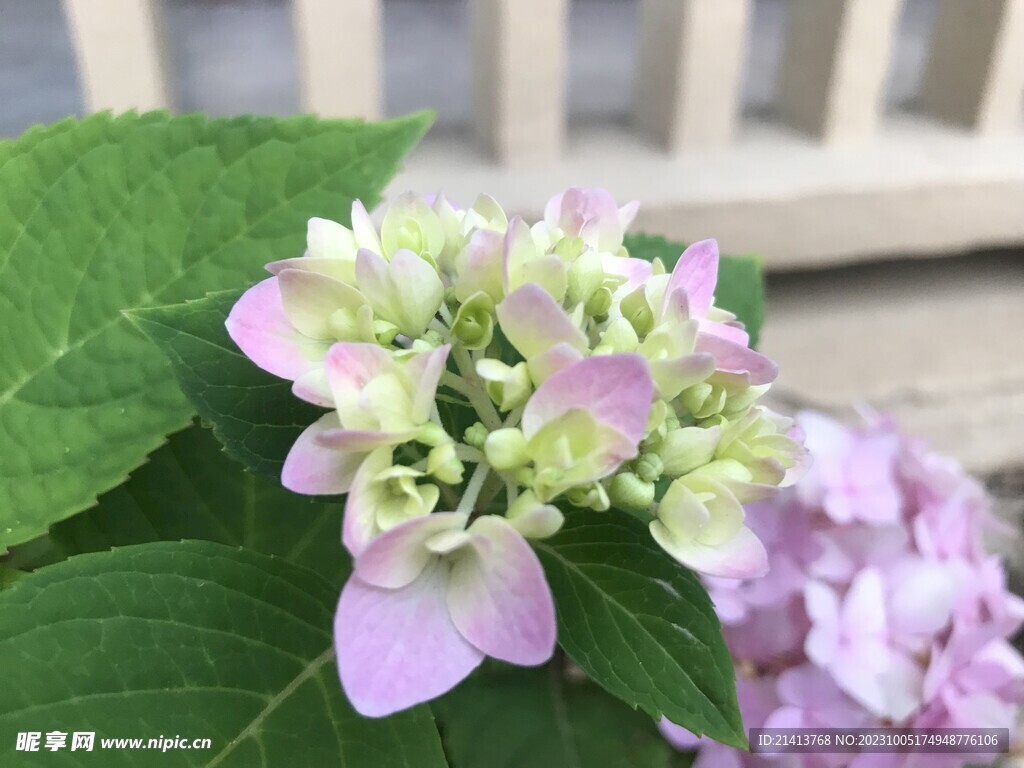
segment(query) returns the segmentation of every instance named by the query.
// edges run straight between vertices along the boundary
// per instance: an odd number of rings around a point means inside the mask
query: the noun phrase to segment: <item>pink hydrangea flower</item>
[[[1024,624],[1024,601],[1007,590],[1005,569],[997,558],[985,554],[981,535],[993,525],[989,501],[980,486],[952,460],[929,451],[921,441],[901,434],[891,421],[872,415],[864,425],[850,429],[820,414],[799,414],[814,461],[804,480],[783,494],[748,506],[746,522],[767,547],[770,572],[765,578],[739,581],[713,578],[707,580],[737,666],[741,707],[746,727],[811,728],[828,727],[1007,728],[1016,739],[1024,700],[1024,660],[1007,640]],[[934,755],[858,754],[754,755],[701,741],[698,765],[805,768],[954,768],[991,762],[991,755]],[[677,728],[663,727],[669,740],[684,749],[696,746]],[[753,682],[775,703],[767,708],[746,694]]]
[[[357,712],[379,717],[436,697],[464,679],[487,655],[522,666],[544,663],[554,650],[555,630],[553,599],[528,539],[555,535],[567,507],[609,510],[612,506],[648,517],[653,538],[678,562],[708,574],[744,579],[765,572],[767,554],[753,527],[745,524],[742,504],[769,496],[792,481],[806,466],[804,450],[790,423],[757,402],[778,374],[774,362],[752,349],[742,323],[714,303],[719,260],[716,242],[708,239],[687,248],[672,271],[630,255],[623,239],[638,206],[619,206],[605,189],[569,189],[548,202],[543,222],[508,217],[494,199],[481,195],[469,210],[455,207],[440,194],[427,200],[404,194],[385,210],[379,233],[361,204],[353,204],[350,227],[318,217],[308,222],[306,254],[268,264],[272,276],[246,291],[227,318],[227,330],[240,349],[260,368],[291,382],[294,395],[326,411],[300,434],[283,464],[282,485],[300,494],[346,495],[342,540],[355,562],[338,607],[334,636],[342,684]],[[672,486],[659,500],[656,483],[664,476]]]

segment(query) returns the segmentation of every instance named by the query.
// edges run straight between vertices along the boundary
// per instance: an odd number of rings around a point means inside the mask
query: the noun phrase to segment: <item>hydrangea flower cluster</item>
[[[771,573],[761,580],[707,580],[736,663],[740,701],[746,727],[813,728],[898,726],[920,728],[1009,728],[1012,739],[1024,698],[1024,660],[1007,641],[1024,621],[1024,601],[1007,590],[1005,573],[998,558],[985,553],[981,536],[996,525],[984,490],[952,460],[932,452],[920,441],[900,434],[891,422],[871,414],[865,426],[851,430],[815,412],[797,416],[815,465],[795,489],[750,507],[751,526],[771,550]],[[991,762],[991,756],[929,754],[923,764],[920,755],[868,754],[858,755],[788,755],[786,765],[803,768],[909,768],[912,764],[943,768]],[[735,768],[777,765],[779,756],[746,754],[711,742],[701,746],[696,768]],[[663,721],[662,730],[675,745],[689,749],[702,743],[680,727]]]
[[[378,232],[359,201],[351,209],[351,228],[323,219],[309,220],[307,253],[267,265],[273,276],[246,291],[226,321],[233,340],[261,368],[293,382],[294,395],[328,410],[297,439],[283,467],[282,483],[299,494],[347,494],[342,541],[354,558],[354,572],[343,590],[334,627],[341,682],[357,711],[379,717],[442,694],[464,678],[488,655],[520,666],[544,663],[554,651],[555,619],[552,596],[528,539],[551,536],[561,527],[566,506],[647,514],[653,538],[676,560],[707,575],[751,578],[767,571],[765,548],[747,525],[742,504],[765,497],[793,479],[803,463],[803,447],[787,434],[792,424],[757,403],[778,372],[773,361],[751,349],[741,322],[713,304],[719,257],[714,240],[689,246],[669,275],[661,264],[631,257],[622,241],[638,205],[619,206],[604,189],[569,189],[548,202],[543,220],[530,226],[484,195],[463,211],[441,196],[427,200],[407,194],[388,207]]]

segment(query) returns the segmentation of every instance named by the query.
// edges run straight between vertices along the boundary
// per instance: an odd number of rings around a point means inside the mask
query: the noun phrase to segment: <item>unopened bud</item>
[[[456,484],[461,483],[465,467],[456,454],[454,444],[448,443],[432,448],[427,457],[427,472],[443,482],[450,484]]]
[[[601,287],[592,295],[585,305],[585,311],[588,315],[595,316],[600,316],[606,314],[610,308],[612,303],[612,293],[610,289],[606,287]]]
[[[604,487],[599,483],[594,483],[573,487],[566,494],[567,500],[576,507],[589,508],[598,511],[607,511],[611,506],[608,494]]]
[[[661,458],[656,453],[649,453],[640,457],[637,461],[635,470],[638,477],[645,482],[653,483],[663,474],[664,468]]]
[[[487,394],[499,407],[502,411],[507,411],[525,404],[532,392],[533,387],[527,364],[523,361],[512,367],[498,360],[489,359],[478,360],[476,367],[477,372],[484,381]]]
[[[704,419],[712,416],[720,412],[726,401],[726,391],[719,385],[713,385],[703,381],[686,389],[680,395],[680,400],[695,419]]]
[[[626,510],[643,510],[648,508],[655,498],[655,486],[653,482],[643,480],[635,474],[630,472],[623,472],[615,476],[612,480],[608,494],[610,501],[618,508]]]
[[[438,446],[452,443],[452,439],[444,429],[438,424],[434,422],[428,422],[421,427],[416,437],[417,441],[425,445],[432,446]]]
[[[488,461],[494,468],[500,471],[515,469],[523,466],[528,463],[530,459],[527,447],[527,441],[521,430],[514,428],[502,428],[494,431],[487,435],[484,445],[484,451]]]
[[[675,477],[691,472],[711,461],[721,436],[721,429],[715,426],[710,428],[696,427],[688,427],[671,431],[666,436],[659,449],[664,466],[665,473]]]
[[[463,441],[468,445],[478,448],[482,448],[489,432],[482,423],[478,421],[465,430]]]
[[[573,261],[568,270],[568,282],[567,295],[573,304],[587,304],[601,287],[605,277],[601,256],[597,252],[588,250]],[[587,314],[595,314],[589,310]]]
[[[653,311],[648,303],[644,286],[640,286],[623,299],[620,306],[622,315],[630,324],[638,336],[644,336],[652,330],[654,323]]]
[[[490,342],[493,336],[494,322],[493,312],[494,306],[490,297],[485,292],[477,292],[461,305],[456,315],[452,328],[452,332],[469,350],[484,349]]]

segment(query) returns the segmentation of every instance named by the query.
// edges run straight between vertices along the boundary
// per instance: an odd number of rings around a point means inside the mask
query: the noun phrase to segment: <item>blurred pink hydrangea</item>
[[[822,415],[807,412],[796,419],[815,463],[800,484],[783,494],[749,506],[747,521],[768,550],[771,571],[765,578],[748,580],[706,579],[737,665],[738,695],[747,728],[875,727],[948,728],[1009,728],[1013,745],[1024,698],[1024,660],[1008,641],[1024,622],[1024,600],[1008,591],[1001,561],[983,550],[983,534],[1001,525],[992,517],[986,492],[952,460],[930,451],[922,441],[901,434],[889,420],[873,415],[860,428],[847,428]],[[866,754],[755,755],[699,739],[680,727],[663,720],[662,733],[680,749],[700,748],[695,768],[755,768],[784,765],[788,768],[911,768],[947,768],[990,763],[993,756]]]

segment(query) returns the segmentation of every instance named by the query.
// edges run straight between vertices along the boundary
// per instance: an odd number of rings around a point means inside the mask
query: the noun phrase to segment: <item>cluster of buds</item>
[[[773,362],[750,348],[748,335],[734,315],[713,305],[719,258],[714,240],[688,247],[669,275],[662,264],[631,257],[622,241],[638,206],[619,207],[605,190],[570,189],[550,200],[540,223],[511,218],[488,196],[463,211],[444,198],[401,197],[385,211],[379,233],[360,203],[353,204],[350,228],[320,218],[309,221],[307,254],[267,265],[273,276],[246,291],[226,321],[233,340],[258,366],[293,383],[294,395],[329,410],[296,441],[283,467],[282,484],[299,494],[347,494],[342,541],[354,557],[354,573],[344,589],[337,614],[336,639],[341,680],[354,706],[366,715],[383,715],[441,694],[462,679],[487,655],[517,664],[542,664],[553,653],[556,632],[552,597],[528,539],[551,536],[561,527],[565,508],[620,509],[648,517],[652,536],[674,559],[702,573],[733,578],[757,577],[767,570],[766,549],[745,523],[743,504],[769,495],[793,480],[804,461],[803,447],[788,434],[791,424],[757,403],[778,372]]]
[[[770,547],[772,570],[760,580],[707,580],[736,663],[740,703],[747,728],[1008,728],[1013,739],[1024,698],[1024,659],[1007,641],[1024,622],[1024,600],[1009,592],[1000,559],[984,552],[982,534],[1003,528],[992,516],[985,492],[954,461],[929,451],[922,442],[900,434],[890,422],[871,414],[867,426],[850,430],[820,414],[803,413],[797,419],[816,462],[796,488],[750,508],[752,526]],[[919,765],[942,768],[991,763],[991,755],[929,754],[925,764],[919,754],[792,754],[786,764],[799,768],[908,768]],[[777,765],[778,755],[751,755],[710,742],[702,746],[695,768],[762,768]],[[702,743],[678,726],[662,721],[663,733],[679,747],[692,748]]]

